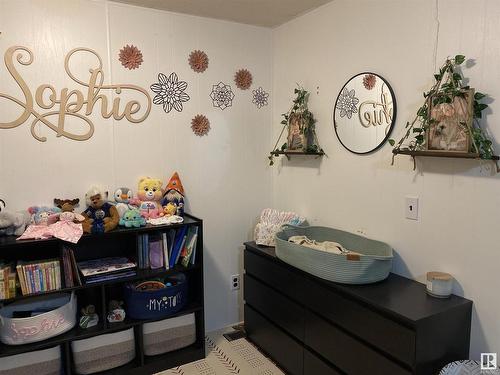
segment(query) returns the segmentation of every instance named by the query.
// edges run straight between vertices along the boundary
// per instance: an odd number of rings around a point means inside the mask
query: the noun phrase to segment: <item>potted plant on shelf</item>
[[[460,69],[465,60],[465,56],[457,55],[453,58],[447,58],[442,66],[434,76],[435,82],[429,91],[423,94],[425,100],[423,105],[418,110],[416,116],[412,122],[407,122],[405,126],[405,134],[397,144],[393,139],[389,140],[390,144],[395,147],[393,151],[393,164],[395,154],[420,152],[425,155],[425,152],[429,152],[446,154],[457,153],[467,154],[481,159],[490,160],[495,159],[492,142],[480,125],[479,121],[482,117],[482,112],[489,106],[481,101],[487,96],[464,84],[464,79]]]
[[[288,112],[282,114],[283,119],[281,122],[283,128],[274,147],[269,156],[270,165],[274,165],[274,157],[285,152],[302,154],[315,153],[323,153],[323,151],[319,146],[315,130],[315,126],[316,120],[313,114],[309,111],[308,106],[309,92],[300,86],[293,91],[296,96],[293,100],[293,104]],[[279,149],[277,147],[286,128],[287,130],[287,140]]]

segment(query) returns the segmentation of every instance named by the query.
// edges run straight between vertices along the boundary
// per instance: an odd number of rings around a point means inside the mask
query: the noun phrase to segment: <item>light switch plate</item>
[[[406,197],[406,218],[412,220],[418,220],[419,218],[419,198],[417,197]]]

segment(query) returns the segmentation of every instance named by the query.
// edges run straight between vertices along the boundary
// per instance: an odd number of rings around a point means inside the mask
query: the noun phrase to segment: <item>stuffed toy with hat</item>
[[[134,200],[133,203],[137,203],[139,207],[140,212],[143,217],[147,219],[152,219],[164,216],[163,209],[161,202],[162,197],[163,193],[162,188],[162,183],[160,179],[155,179],[148,177],[144,177],[146,178],[141,178],[138,184],[138,190],[137,194],[138,200]]]
[[[117,227],[120,219],[116,207],[107,202],[108,192],[103,191],[100,187],[92,186],[86,193],[85,197],[88,207],[82,214],[85,218],[83,225],[84,232],[89,233],[102,233],[111,231]]]
[[[162,205],[165,207],[165,212],[170,212],[175,205],[175,214],[179,216],[183,216],[184,212],[184,189],[181,181],[179,176],[177,172],[175,172],[169,181],[165,189],[162,201]]]

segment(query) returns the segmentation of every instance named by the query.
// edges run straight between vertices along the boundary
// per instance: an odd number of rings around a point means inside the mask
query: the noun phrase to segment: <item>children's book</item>
[[[125,270],[135,269],[136,265],[137,264],[124,257],[109,257],[107,258],[95,259],[93,260],[78,262],[78,267],[80,271],[84,277],[122,272]]]
[[[164,265],[167,271],[169,268],[169,250],[168,246],[167,233],[165,232],[163,232],[161,238],[162,236],[162,246],[164,261]]]
[[[185,245],[185,255],[184,253],[181,259],[181,263],[184,267],[188,267],[195,248],[197,239],[198,227],[192,226],[188,232],[187,243],[187,245]]]
[[[157,240],[152,240],[149,244],[149,253],[150,267],[151,269],[155,269],[163,267],[164,265],[163,260],[164,262],[164,256],[162,246],[162,240],[160,239],[155,239]]]
[[[176,234],[173,247],[172,252],[170,255],[170,265],[169,263],[170,268],[173,268],[177,262],[178,259],[182,248],[185,235],[187,230],[187,226],[184,226],[178,230]]]

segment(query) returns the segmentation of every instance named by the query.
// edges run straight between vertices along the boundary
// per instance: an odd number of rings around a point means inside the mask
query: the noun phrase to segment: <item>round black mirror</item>
[[[387,141],[394,126],[396,117],[396,100],[392,88],[385,79],[374,73],[366,72],[355,75],[343,86],[336,100],[334,110],[334,126],[337,137],[343,146],[350,151],[357,154],[365,154],[375,151]]]

